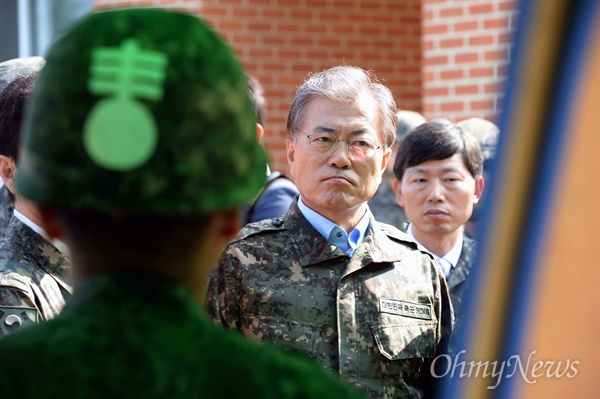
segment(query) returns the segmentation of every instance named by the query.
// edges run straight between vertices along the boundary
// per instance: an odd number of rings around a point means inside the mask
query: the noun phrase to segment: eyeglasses
[[[340,141],[343,141],[347,143],[347,148],[353,160],[360,161],[367,161],[373,158],[374,155],[381,146],[376,144],[374,141],[368,138],[357,138],[350,140],[339,140],[335,135],[328,133],[315,133],[307,136],[311,148],[317,153],[323,155],[329,155],[335,151]]]

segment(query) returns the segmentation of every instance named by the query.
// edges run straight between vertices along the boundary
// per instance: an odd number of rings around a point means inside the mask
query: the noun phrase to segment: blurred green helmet
[[[235,55],[222,39],[195,16],[182,13],[153,9],[129,9],[99,12],[86,17],[55,43],[46,56],[46,62],[27,108],[16,182],[20,194],[42,205],[71,209],[112,212],[177,214],[209,212],[218,209],[231,208],[246,202],[254,196],[265,182],[266,153],[257,140],[253,108],[249,97],[247,80]]]

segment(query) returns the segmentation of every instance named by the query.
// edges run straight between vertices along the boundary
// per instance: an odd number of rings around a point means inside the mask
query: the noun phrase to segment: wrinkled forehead
[[[348,135],[368,134],[378,138],[383,135],[379,131],[379,126],[380,114],[378,106],[371,96],[361,96],[354,100],[348,101],[339,101],[324,97],[315,97],[308,104],[300,129],[310,131],[329,132],[336,135]]]

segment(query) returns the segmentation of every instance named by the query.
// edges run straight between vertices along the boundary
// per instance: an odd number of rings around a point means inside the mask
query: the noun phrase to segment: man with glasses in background
[[[300,193],[284,217],[278,217],[247,225],[229,245],[220,258],[218,268],[211,277],[207,306],[214,321],[228,329],[239,330],[251,339],[270,342],[310,356],[340,375],[341,379],[355,386],[370,398],[422,397],[431,394],[433,384],[430,366],[433,359],[445,350],[452,323],[452,314],[447,286],[439,267],[431,256],[417,249],[417,245],[398,229],[375,220],[367,204],[379,185],[389,159],[396,132],[396,105],[389,89],[379,83],[374,75],[357,67],[339,66],[310,76],[297,91],[288,116],[286,145],[290,171]]]

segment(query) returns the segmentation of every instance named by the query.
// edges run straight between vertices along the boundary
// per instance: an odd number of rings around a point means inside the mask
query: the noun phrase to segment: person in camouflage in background
[[[432,254],[444,272],[449,287],[455,318],[455,329],[450,344],[450,353],[458,353],[455,345],[457,333],[461,328],[462,312],[465,294],[469,287],[468,278],[477,256],[477,242],[466,235],[464,231],[464,225],[471,215],[474,205],[478,203],[484,189],[483,166],[483,157],[477,140],[467,131],[444,119],[437,119],[425,123],[416,128],[405,137],[396,157],[394,168],[396,179],[394,187],[400,205],[404,207],[410,223],[406,232]]]
[[[405,136],[416,127],[425,122],[427,120],[419,113],[414,111],[404,110],[397,111],[396,141],[392,147],[392,154],[381,183],[374,195],[368,202],[369,207],[373,214],[376,220],[392,225],[405,232],[408,223],[404,209],[398,204],[393,187],[394,178],[393,167],[395,157],[397,150]]]
[[[19,194],[15,186],[16,166],[23,113],[26,102],[33,92],[38,73],[20,75],[0,92],[0,172],[4,185],[8,189],[15,200],[15,208],[5,233],[0,239],[0,337],[13,332],[29,324],[51,319],[61,311],[71,294],[70,278],[71,266],[70,261],[64,252],[64,244],[55,240],[51,240],[41,226],[41,219],[36,205],[28,201]]]
[[[24,57],[0,62],[0,92],[12,81],[18,76],[40,71],[46,61],[41,57]],[[0,188],[0,237],[4,234],[14,210],[14,198],[6,186],[2,185]]]
[[[205,398],[263,398],[267,399],[306,398],[351,399],[359,397],[349,387],[313,363],[252,342],[214,326],[201,306],[206,277],[227,241],[239,230],[240,207],[256,194],[265,181],[266,153],[256,139],[255,121],[245,76],[232,50],[195,15],[153,9],[124,9],[94,13],[84,18],[54,44],[47,55],[47,61],[27,110],[16,183],[20,194],[40,204],[43,223],[50,237],[63,237],[71,250],[75,282],[73,297],[58,317],[0,339],[0,357],[5,365],[0,373],[0,390],[3,398]]]
[[[354,66],[338,66],[310,76],[298,89],[292,103],[287,124],[287,156],[292,176],[300,192],[285,216],[246,225],[225,250],[210,281],[207,302],[208,310],[214,321],[227,329],[238,330],[251,339],[273,343],[314,358],[371,398],[425,397],[432,394],[435,383],[429,368],[436,356],[443,353],[452,328],[452,312],[446,283],[438,266],[430,255],[419,250],[415,242],[395,227],[377,222],[369,210],[367,202],[379,185],[395,140],[396,106],[390,90],[379,83],[373,74]]]
[[[492,122],[479,117],[474,117],[457,122],[456,125],[464,130],[469,131],[477,140],[480,146],[484,160],[483,167],[483,176],[488,185],[490,183],[491,171],[494,164],[499,136],[500,132],[498,126]],[[473,212],[470,218],[465,224],[465,232],[472,238],[476,236],[477,222],[481,219],[485,205],[488,200],[488,196],[489,190],[485,190],[479,201],[474,207]]]

